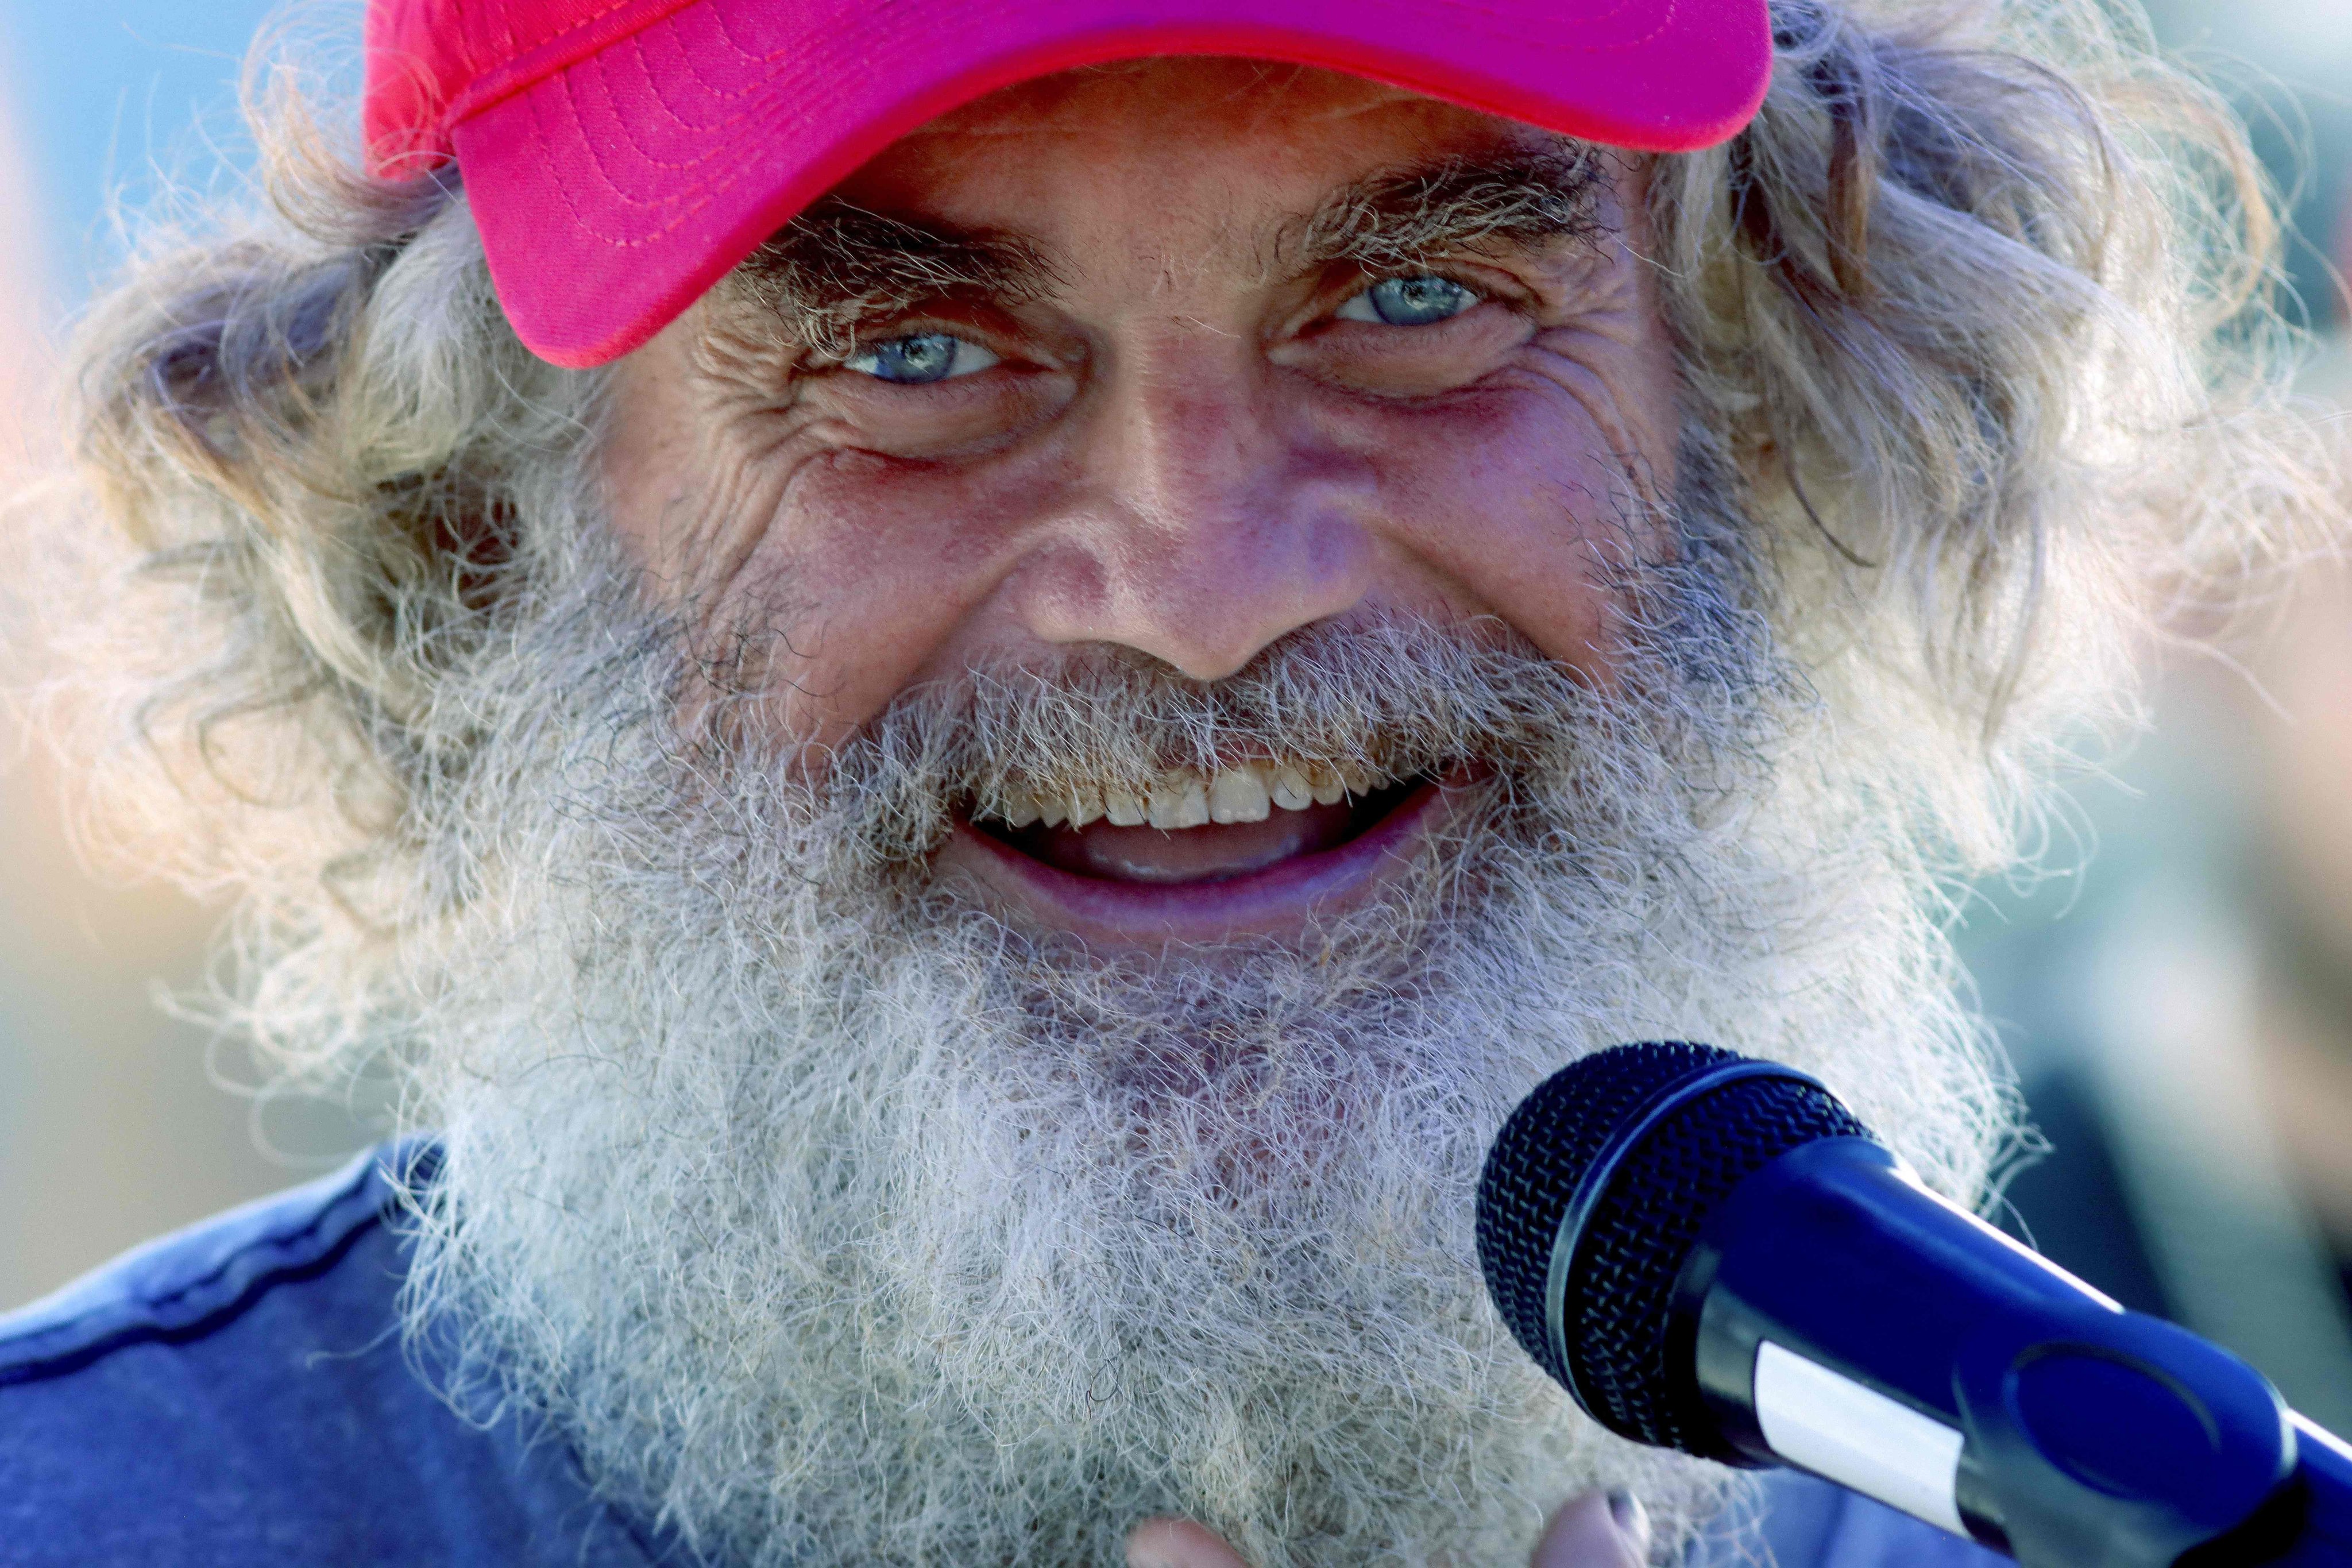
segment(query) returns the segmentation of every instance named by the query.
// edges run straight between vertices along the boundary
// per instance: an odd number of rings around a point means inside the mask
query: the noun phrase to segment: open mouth
[[[1017,793],[971,811],[973,827],[1043,865],[1073,876],[1123,883],[1164,885],[1211,882],[1250,876],[1306,857],[1328,854],[1375,831],[1434,779],[1427,773],[1397,778],[1362,768],[1242,762],[1206,775],[1191,770],[1168,773],[1147,792],[1080,787],[1061,800]]]
[[[1076,788],[1063,800],[1010,792],[972,801],[959,814],[941,856],[942,869],[971,876],[1003,907],[1107,946],[1153,949],[1253,936],[1289,941],[1368,896],[1413,862],[1416,845],[1455,813],[1479,771],[1459,765],[1399,775],[1350,766],[1243,761],[1223,764],[1212,773],[1180,771],[1163,774],[1148,790]]]
[[[1306,858],[1328,855],[1378,831],[1437,781],[1433,773],[1397,778],[1360,767],[1242,762],[1207,774],[1189,770],[1167,773],[1147,792],[1080,787],[1063,799],[1017,793],[973,807],[969,816],[975,830],[1048,868],[1076,877],[1122,883],[1169,886],[1244,879]]]

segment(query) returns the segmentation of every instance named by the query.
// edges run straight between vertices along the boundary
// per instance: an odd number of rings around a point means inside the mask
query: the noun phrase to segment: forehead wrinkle
[[[837,198],[825,198],[786,225],[735,268],[728,281],[733,291],[781,317],[793,340],[821,351],[845,353],[858,326],[866,319],[948,296],[976,296],[1016,303],[1042,297],[1058,287],[1058,276],[1035,240],[1003,231],[971,231],[943,224],[876,213]]]
[[[1486,157],[1451,157],[1436,163],[1382,171],[1334,191],[1309,212],[1282,226],[1273,237],[1271,261],[1279,268],[1301,270],[1348,261],[1370,266],[1415,264],[1451,254],[1599,238],[1604,226],[1600,201],[1607,175],[1596,148],[1564,141],[1551,148]]]

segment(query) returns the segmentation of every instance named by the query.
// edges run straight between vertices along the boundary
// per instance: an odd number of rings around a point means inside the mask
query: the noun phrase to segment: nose
[[[1150,655],[1197,680],[1233,675],[1265,647],[1294,629],[1345,612],[1363,600],[1371,581],[1375,545],[1363,520],[1372,483],[1365,462],[1317,440],[1249,340],[1199,329],[1107,375],[1085,426],[1076,494],[1053,534],[1060,560],[1033,579],[1040,585],[1024,609],[1030,631],[1050,642],[1115,642]]]

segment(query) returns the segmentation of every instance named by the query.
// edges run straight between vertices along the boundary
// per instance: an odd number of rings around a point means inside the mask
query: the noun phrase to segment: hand
[[[1651,1532],[1645,1510],[1629,1491],[1586,1492],[1570,1500],[1556,1513],[1531,1555],[1530,1568],[1646,1568]],[[1138,1526],[1127,1540],[1128,1568],[1249,1568],[1231,1546],[1207,1529],[1188,1520],[1151,1519]]]

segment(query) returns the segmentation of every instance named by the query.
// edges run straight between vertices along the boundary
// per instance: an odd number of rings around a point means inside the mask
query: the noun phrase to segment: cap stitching
[[[568,71],[544,84],[559,90],[566,114],[598,178],[615,197],[638,211],[649,213],[672,205],[673,197],[650,202],[627,191],[606,167],[600,139],[590,134],[577,99],[574,73]],[[761,117],[761,106],[756,104],[699,128],[721,142],[688,161],[663,160],[650,156],[640,143],[634,151],[655,167],[684,173],[706,168],[742,142],[741,130]],[[751,172],[740,165],[715,181],[698,181],[691,205],[681,207],[656,232],[626,240],[611,237],[583,221],[583,230],[614,247],[635,247],[660,239]],[[767,88],[795,74],[789,69],[771,71],[738,96],[750,100],[754,88]],[[688,125],[656,93],[651,100],[677,125]],[[579,212],[571,192],[555,181],[568,206]],[[528,95],[537,117],[540,94]],[[642,47],[642,40],[631,39],[632,47]]]
[[[727,184],[703,185],[689,194],[692,204],[677,207],[674,216],[656,231],[632,238],[617,237],[591,224],[568,183],[558,179],[549,183],[565,205],[578,231],[611,249],[628,250],[660,240],[714,200],[727,188]],[[562,110],[580,131],[580,142],[590,150],[593,173],[617,199],[645,211],[652,205],[627,195],[604,169],[572,99],[569,79],[560,83],[563,89]],[[536,93],[528,98],[535,120],[539,119],[544,108]]]
[[[768,85],[782,74],[772,68],[781,51],[760,52],[746,47],[737,40],[720,6],[709,7],[709,18],[719,42],[732,50],[739,59],[754,63],[762,68],[766,73],[730,90],[709,83],[694,57],[695,51],[687,47],[682,37],[677,40],[677,52],[698,84],[714,98],[745,99]],[[629,42],[643,56],[647,28],[632,37]],[[735,123],[734,119],[717,122],[722,126]]]
[[[610,16],[646,0],[613,0],[490,70],[476,74],[450,100],[443,117],[444,126],[451,126],[549,79],[559,78],[578,65],[653,26],[668,21],[691,5],[709,4],[710,0],[652,0],[650,16],[640,25],[598,47],[567,57],[566,40],[589,30]],[[520,68],[524,62],[543,55],[554,57],[551,63],[534,65],[527,76]]]
[[[661,241],[740,182],[751,172],[740,163],[714,180],[698,181],[693,190],[677,197],[688,205],[673,205],[671,200],[647,201],[626,191],[608,172],[572,99],[567,81],[565,100],[572,121],[580,127],[582,142],[589,146],[596,176],[616,199],[649,217],[667,206],[669,215],[656,219],[659,226],[649,232],[626,237],[615,237],[587,222],[569,191],[564,191],[564,198],[582,231],[615,249],[631,249]],[[649,157],[645,161],[656,166],[683,172],[709,167],[727,148],[713,148],[709,153],[690,163],[666,163]],[[726,121],[727,125],[740,125],[756,119],[756,112],[747,112]]]
[[[667,160],[653,157],[641,142],[632,138],[633,149],[648,165],[685,173],[703,168],[741,144],[740,132],[761,117],[770,95],[761,90],[798,75],[789,65],[780,70],[772,67],[776,56],[753,56],[739,49],[748,58],[771,66],[765,76],[730,96],[746,106],[721,118],[709,122],[690,122],[680,116],[654,82],[649,68],[641,75],[651,93],[651,102],[681,130],[697,132],[721,144],[709,146],[688,160]],[[599,158],[598,172],[617,195],[643,210],[660,205],[632,195],[604,171]],[[740,168],[720,184],[707,188],[715,195],[750,171]],[[584,122],[574,110],[584,142],[590,141]],[[631,49],[643,53],[643,38],[630,39]],[[568,101],[572,100],[569,72],[563,83]],[[625,117],[615,113],[615,120],[625,125]]]

